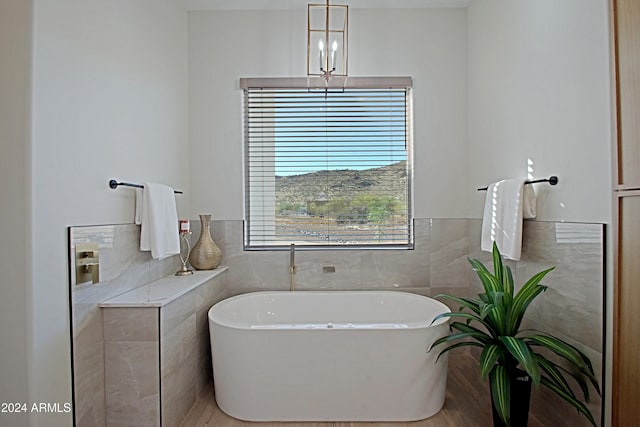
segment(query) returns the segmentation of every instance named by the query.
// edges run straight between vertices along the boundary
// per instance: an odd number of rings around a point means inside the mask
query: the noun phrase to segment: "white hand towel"
[[[501,254],[505,257],[514,260],[519,260],[521,255],[522,241],[522,231],[524,188],[524,179],[513,179],[500,181],[489,185],[487,191],[482,225],[481,246],[482,250],[491,252],[494,240]],[[527,214],[535,213],[535,193],[528,195],[529,204]]]
[[[175,195],[173,188],[162,184],[152,183],[144,183],[144,190],[142,191],[140,219],[141,227],[140,250],[145,251],[151,251],[152,258],[159,259],[180,253],[180,246],[178,232],[178,222]],[[136,211],[136,220],[138,215]]]

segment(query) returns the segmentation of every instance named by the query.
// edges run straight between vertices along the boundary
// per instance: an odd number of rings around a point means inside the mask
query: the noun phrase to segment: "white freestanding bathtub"
[[[430,324],[437,314],[450,311],[447,306],[433,299],[409,293],[390,291],[300,291],[296,292],[255,292],[232,297],[216,304],[208,312],[209,319],[216,402],[224,412],[236,418],[251,421],[413,421],[429,417],[441,410],[445,399],[447,368],[446,354],[436,363],[438,351],[426,352],[436,339],[448,333],[448,323],[446,319]]]

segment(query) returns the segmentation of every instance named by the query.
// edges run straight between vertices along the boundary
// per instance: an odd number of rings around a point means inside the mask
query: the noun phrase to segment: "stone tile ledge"
[[[125,307],[161,307],[170,303],[185,294],[228,270],[228,266],[220,266],[214,270],[198,271],[194,271],[194,274],[189,276],[170,276],[159,279],[114,297],[104,300],[97,305],[102,308]]]

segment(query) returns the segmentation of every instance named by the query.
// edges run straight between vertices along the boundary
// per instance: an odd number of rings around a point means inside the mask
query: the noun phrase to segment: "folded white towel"
[[[141,189],[136,188],[135,192],[136,196],[135,203],[135,211],[134,222],[137,226],[142,224],[142,212],[144,193],[143,195],[143,190]]]
[[[524,179],[514,179],[501,181],[489,185],[487,191],[483,218],[481,240],[481,250],[492,252],[493,241],[495,241],[502,255],[507,258],[514,260],[519,260],[521,255],[522,241],[522,233],[525,193],[527,202],[526,209],[526,217],[535,217],[536,212],[535,193],[532,188],[525,190]]]
[[[152,258],[159,259],[180,253],[177,212],[174,189],[166,185],[154,183],[144,183],[144,190],[142,190],[142,197],[136,197],[136,224],[138,220],[141,225],[140,251],[151,251]]]
[[[536,195],[534,189],[532,185],[524,185],[523,198],[523,219],[532,219],[536,218],[537,214],[537,208]]]

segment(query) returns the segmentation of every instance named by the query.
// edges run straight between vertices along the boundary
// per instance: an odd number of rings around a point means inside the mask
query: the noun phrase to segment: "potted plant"
[[[521,323],[528,307],[535,298],[548,288],[539,282],[555,267],[536,273],[515,293],[511,269],[504,264],[495,242],[493,248],[493,274],[478,259],[468,259],[483,285],[484,291],[477,299],[464,298],[443,294],[435,297],[441,299],[448,299],[460,305],[459,311],[440,314],[434,321],[446,316],[457,320],[450,324],[451,334],[436,340],[431,349],[443,343],[451,344],[439,352],[439,356],[455,348],[467,346],[482,347],[480,358],[480,372],[483,379],[489,377],[495,426],[526,426],[531,382],[535,386],[544,385],[573,406],[595,426],[595,421],[586,403],[589,399],[589,382],[600,396],[600,390],[589,358],[574,346],[556,337],[537,330],[521,330]],[[567,380],[571,376],[581,389],[584,402],[577,396]]]

